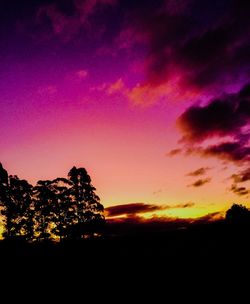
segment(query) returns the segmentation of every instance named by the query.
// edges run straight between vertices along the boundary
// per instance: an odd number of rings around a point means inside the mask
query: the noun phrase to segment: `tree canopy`
[[[104,209],[96,192],[96,188],[92,185],[90,177],[85,168],[79,168],[73,167],[68,174],[68,178],[57,178],[53,180],[40,180],[34,187],[25,180],[21,180],[15,175],[9,175],[0,162],[0,199],[1,213],[3,217],[4,227],[4,237],[7,239],[23,239],[27,241],[57,239],[61,240],[68,239],[77,239],[98,234],[105,223],[104,213]]]
[[[238,204],[233,204],[230,209],[227,210],[226,215],[226,220],[228,223],[240,225],[244,225],[249,224],[250,226],[250,210],[246,207],[242,205]]]

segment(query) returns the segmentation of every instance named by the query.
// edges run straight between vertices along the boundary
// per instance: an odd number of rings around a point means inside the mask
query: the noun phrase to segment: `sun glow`
[[[158,217],[165,218],[163,217],[170,218],[178,218],[182,219],[186,218],[195,219],[205,216],[210,213],[212,213],[217,211],[219,210],[214,208],[196,207],[192,207],[190,208],[175,208],[167,210],[162,210],[154,212],[149,212],[141,214],[140,214],[143,218],[148,219],[152,218],[153,217]]]

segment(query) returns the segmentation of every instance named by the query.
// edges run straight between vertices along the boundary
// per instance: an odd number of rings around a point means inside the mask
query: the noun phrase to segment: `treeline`
[[[15,175],[9,175],[0,162],[0,205],[4,228],[3,237],[6,239],[20,239],[28,241],[42,241],[52,239],[64,240],[71,239],[77,239],[98,234],[100,232],[105,221],[104,214],[104,208],[95,192],[96,188],[92,185],[90,177],[85,169],[73,167],[69,172],[67,178],[57,178],[53,180],[41,180],[37,182],[36,186],[33,186],[25,180],[20,179]]]

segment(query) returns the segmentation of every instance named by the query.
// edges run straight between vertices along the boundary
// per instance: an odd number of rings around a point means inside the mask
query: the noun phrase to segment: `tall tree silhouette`
[[[75,166],[69,171],[68,175],[69,179],[73,184],[71,188],[71,196],[73,200],[74,216],[74,225],[71,230],[72,237],[80,237],[85,234],[90,233],[95,233],[93,227],[97,227],[101,225],[104,221],[104,217],[103,213],[104,209],[102,204],[100,202],[100,198],[95,194],[96,188],[91,184],[91,179],[87,172],[85,168],[76,168]]]
[[[8,176],[7,172],[0,163],[0,199],[2,208],[1,213],[4,217],[4,223],[5,229],[4,234],[6,238],[12,238],[21,237],[28,240],[32,239],[33,235],[33,222],[32,199],[32,186],[25,180],[21,180],[16,176]]]
[[[51,182],[50,186],[52,190],[56,196],[56,198],[53,202],[52,206],[53,214],[53,227],[51,231],[55,236],[59,237],[60,241],[64,238],[68,238],[67,232],[68,228],[73,224],[74,216],[74,209],[72,204],[72,200],[70,194],[71,192],[72,182],[67,179],[63,178],[57,178]]]
[[[33,219],[32,196],[32,191],[33,187],[26,180],[22,180],[15,176],[10,176],[9,179],[10,190],[12,206],[12,213],[11,224],[12,232],[13,236],[17,237],[21,237],[30,241],[33,237]]]
[[[4,215],[4,216],[5,235],[8,239],[11,235],[11,233],[12,211],[13,207],[10,195],[10,189],[8,173],[3,167],[1,163],[0,164],[0,194],[1,210],[1,214]]]
[[[35,236],[39,241],[44,240],[48,240],[51,236],[51,232],[54,214],[53,213],[53,207],[57,201],[56,194],[52,186],[52,181],[48,180],[43,181],[38,181],[36,186],[34,188],[34,208],[35,216],[34,214],[35,224]]]

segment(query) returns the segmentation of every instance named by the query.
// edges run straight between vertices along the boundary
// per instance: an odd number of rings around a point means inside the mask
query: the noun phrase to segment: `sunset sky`
[[[250,61],[250,1],[238,0],[148,0],[141,1],[125,0],[1,0],[0,5],[0,161],[10,174],[16,174],[34,184],[39,180],[65,176],[73,165],[86,168],[105,208],[127,204],[137,214],[143,213],[184,217],[194,217],[225,210],[235,201],[250,207],[249,193],[250,169]],[[111,209],[110,214],[116,216],[132,213],[125,208],[117,212]]]

